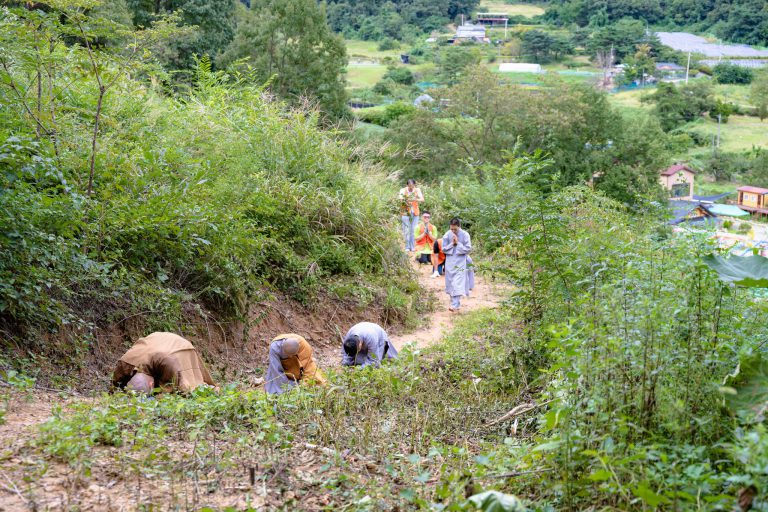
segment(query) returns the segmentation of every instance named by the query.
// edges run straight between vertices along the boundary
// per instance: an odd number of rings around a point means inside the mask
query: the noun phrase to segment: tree
[[[751,69],[736,64],[726,63],[720,63],[713,67],[713,74],[718,83],[725,84],[749,84],[753,79],[754,75]]]
[[[196,27],[195,33],[169,42],[162,53],[166,65],[174,69],[191,69],[196,65],[195,56],[200,57],[207,54],[214,60],[234,38],[236,23],[236,9],[239,4],[238,0],[125,0],[133,15],[134,25],[138,27],[148,27],[163,16],[180,10],[182,14],[182,25],[189,27]]]
[[[757,74],[751,85],[750,94],[750,101],[756,108],[758,116],[762,122],[768,117],[768,72],[763,71]]]
[[[384,80],[390,80],[396,83],[404,85],[412,85],[414,82],[414,75],[408,68],[399,66],[390,66],[387,70],[383,77]]]
[[[392,129],[394,141],[402,150],[395,163],[434,179],[439,174],[472,170],[480,180],[485,179],[486,168],[504,163],[512,147],[527,153],[543,150],[552,160],[545,174],[536,177],[538,188],[546,192],[566,186],[585,183],[594,175],[605,176],[613,185],[605,187],[615,197],[630,202],[654,189],[658,180],[657,173],[666,160],[665,136],[654,119],[628,125],[608,102],[607,95],[585,85],[570,85],[548,77],[544,86],[536,90],[500,83],[499,76],[480,66],[470,68],[457,84],[441,91],[442,106],[435,111],[422,109],[410,116],[406,116]]]
[[[556,44],[556,40],[548,33],[541,30],[534,29],[524,33],[522,37],[522,44],[521,48],[524,55],[532,59],[536,62],[544,62],[548,61]]]
[[[315,98],[323,112],[332,119],[347,116],[345,85],[343,74],[346,63],[346,50],[342,39],[331,32],[322,9],[314,0],[257,0],[252,5],[252,10],[242,10],[235,37],[231,44],[216,62],[223,67],[231,66],[244,67],[252,71],[257,79],[266,82],[271,80],[270,87],[280,97],[294,103],[300,102],[302,98]]]
[[[641,84],[645,83],[645,78],[653,73],[655,69],[655,62],[651,54],[651,46],[647,44],[637,44],[637,50],[634,55],[624,60],[627,66],[624,71],[625,78],[630,81],[638,80]]]
[[[691,121],[716,107],[712,94],[712,87],[708,82],[698,81],[687,85],[677,86],[671,83],[661,82],[653,94],[643,97],[642,101],[655,103],[654,111],[665,131],[669,131],[680,125]]]
[[[457,46],[448,46],[441,50],[438,59],[439,73],[444,81],[450,85],[457,83],[464,72],[471,65],[479,63],[481,59],[481,54],[477,47]]]
[[[612,48],[618,61],[623,61],[624,57],[634,54],[638,44],[647,43],[653,46],[655,42],[646,37],[645,26],[641,21],[632,19],[622,19],[619,22],[600,28],[593,32],[587,44],[587,50],[593,55],[599,50],[607,51]]]

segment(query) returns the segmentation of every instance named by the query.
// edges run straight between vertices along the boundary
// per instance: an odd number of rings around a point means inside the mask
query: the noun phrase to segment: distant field
[[[392,57],[398,60],[402,50],[405,51],[405,47],[395,50],[379,51],[378,48],[379,42],[375,41],[345,40],[348,56],[351,62],[357,58],[368,58],[374,60],[380,60],[386,57]]]
[[[642,95],[652,93],[654,89],[636,89],[638,90],[624,91],[619,93],[611,94],[609,96],[610,101],[616,106],[620,108],[631,109],[635,109],[650,108],[650,104],[645,104],[641,103],[640,99]]]
[[[480,5],[486,12],[501,13],[505,13],[511,15],[516,15],[528,17],[532,17],[543,14],[546,11],[541,7],[529,4],[510,4],[506,3],[502,0],[483,0]]]
[[[347,67],[347,72],[346,76],[349,89],[371,87],[381,80],[387,70],[387,66],[380,64],[375,64],[357,65],[349,64]]]
[[[728,123],[721,124],[721,139],[720,150],[727,152],[736,152],[750,150],[754,147],[768,148],[768,122],[761,122],[757,117],[739,116],[730,116]],[[705,135],[709,138],[717,135],[717,123],[715,120],[707,119],[698,122],[692,130]]]
[[[749,85],[725,85],[715,85],[716,94],[719,98],[736,104],[740,106],[751,106],[751,103],[749,99],[750,89]]]
[[[749,95],[750,87],[743,85],[722,85],[718,84],[714,86],[715,96],[722,100],[734,103],[740,106],[750,106]],[[645,89],[639,89],[612,94],[610,96],[611,101],[617,106],[627,108],[650,108],[651,104],[640,104],[640,97],[645,94],[653,94],[654,88],[647,88]]]
[[[507,83],[530,85],[538,85],[542,83],[547,76],[555,75],[563,81],[567,83],[579,83],[592,82],[597,78],[593,75],[587,74],[582,74],[578,72],[547,70],[547,73],[542,74],[532,73],[510,73],[498,71],[499,65],[494,63],[489,65],[490,69],[502,76]]]

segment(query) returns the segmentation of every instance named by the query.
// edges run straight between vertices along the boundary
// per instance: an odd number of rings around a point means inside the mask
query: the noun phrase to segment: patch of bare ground
[[[475,287],[472,291],[470,297],[463,298],[460,311],[456,313],[448,311],[450,300],[445,291],[445,281],[443,276],[431,278],[432,269],[431,265],[420,265],[414,261],[413,265],[420,284],[426,292],[433,295],[438,301],[434,311],[425,315],[419,328],[415,331],[391,336],[394,345],[399,350],[408,343],[412,343],[418,348],[424,348],[439,342],[445,335],[453,329],[455,321],[461,316],[471,311],[486,308],[495,308],[501,303],[508,288],[503,285],[488,281],[482,275],[476,274],[475,279]]]
[[[373,481],[396,488],[403,483],[389,475],[380,462],[369,460],[348,450],[337,450],[296,440],[289,445],[252,443],[252,438],[209,433],[207,439],[189,440],[183,432],[169,433],[161,445],[136,449],[98,445],[87,454],[88,466],[72,466],[43,453],[43,447],[32,444],[40,425],[50,417],[55,407],[66,409],[74,402],[93,401],[94,407],[102,405],[98,398],[79,396],[63,397],[56,393],[35,390],[31,395],[16,395],[0,428],[0,511],[80,510],[84,511],[181,510],[195,511],[208,507],[214,510],[335,510],[349,505],[350,490]],[[358,310],[354,304],[333,300],[305,309],[286,299],[252,305],[249,323],[220,324],[204,311],[189,311],[191,322],[179,332],[193,340],[222,382],[235,377],[246,382],[264,369],[269,341],[280,332],[301,332],[315,347],[321,366],[338,366],[340,338],[350,325],[363,320],[383,323],[381,310]],[[435,300],[436,310],[424,316],[419,328],[406,334],[391,335],[398,349],[409,343],[422,348],[439,342],[461,315],[473,310],[498,306],[505,289],[478,277],[471,297],[463,300],[462,313],[449,313],[443,278],[431,278],[431,266],[413,266],[425,291],[425,300]],[[98,384],[92,389],[103,389],[110,367],[142,327],[129,319],[120,326],[100,333],[83,375]],[[408,439],[402,440],[401,453],[409,453]],[[276,419],[290,411],[276,411]]]

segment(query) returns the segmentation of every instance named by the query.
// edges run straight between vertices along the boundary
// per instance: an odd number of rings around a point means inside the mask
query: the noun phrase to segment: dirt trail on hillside
[[[437,301],[437,308],[428,315],[420,328],[410,333],[390,336],[396,348],[400,350],[408,343],[415,343],[417,348],[423,348],[439,342],[453,329],[455,321],[467,312],[479,309],[497,307],[504,298],[504,287],[499,284],[486,281],[483,276],[476,274],[475,279],[475,287],[470,296],[462,298],[460,311],[456,314],[448,311],[450,300],[445,291],[444,275],[436,278],[431,277],[432,267],[428,265],[420,265],[414,261],[413,266],[421,286],[434,296]]]

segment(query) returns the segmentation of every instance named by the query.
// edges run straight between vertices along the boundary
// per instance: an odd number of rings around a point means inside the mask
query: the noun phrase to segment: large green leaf
[[[757,256],[753,256],[743,257],[733,256],[726,258],[714,255],[708,255],[703,258],[704,263],[717,272],[721,279],[739,286],[761,288],[768,288],[768,258]]]
[[[488,491],[471,496],[468,501],[484,512],[525,512],[526,508],[517,497],[494,491]]]
[[[742,357],[736,370],[733,374],[727,376],[721,389],[725,396],[726,402],[730,408],[736,411],[750,411],[759,417],[763,416],[768,408],[768,359],[761,354],[752,354]]]

